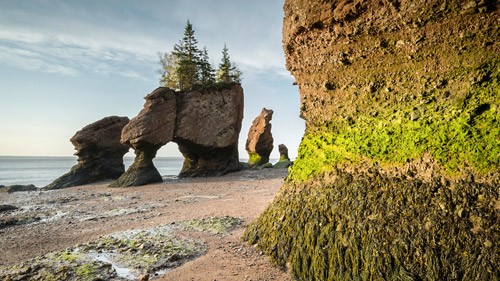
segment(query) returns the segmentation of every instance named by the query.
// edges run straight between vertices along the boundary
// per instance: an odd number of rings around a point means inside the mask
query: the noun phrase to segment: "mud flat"
[[[240,241],[244,228],[258,216],[272,200],[283,183],[283,179],[287,174],[287,169],[265,169],[261,170],[249,170],[214,178],[178,179],[165,179],[164,183],[128,188],[109,188],[107,182],[53,191],[6,193],[0,194],[1,204],[17,207],[0,212],[0,247],[3,253],[0,257],[0,280],[48,280],[52,279],[91,280],[137,280],[140,275],[149,273],[152,280],[291,280],[289,274],[271,266],[261,251]]]

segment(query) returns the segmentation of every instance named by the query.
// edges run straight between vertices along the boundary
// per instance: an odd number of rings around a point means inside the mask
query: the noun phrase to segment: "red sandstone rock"
[[[165,87],[160,87],[144,98],[146,101],[144,107],[138,115],[132,119],[128,125],[123,130],[121,137],[122,143],[129,144],[135,149],[139,149],[143,146],[160,146],[164,145],[173,139],[176,116],[176,110],[175,91]]]
[[[248,134],[246,145],[246,149],[250,157],[249,161],[248,163],[252,166],[258,166],[269,162],[269,156],[273,148],[273,137],[272,137],[270,120],[272,119],[273,111],[263,108],[261,113],[253,122]]]
[[[77,151],[75,154],[78,158],[78,164],[72,167],[72,169],[66,174],[57,179],[52,183],[45,187],[45,189],[58,189],[73,186],[86,184],[106,179],[115,179],[121,176],[124,172],[123,155],[130,149],[127,145],[119,143],[122,130],[129,121],[127,117],[110,116],[102,119],[96,122],[86,126],[76,133],[70,140]]]
[[[237,84],[221,89],[181,92],[177,94],[179,105],[175,131],[174,140],[178,145],[185,158],[183,168],[179,176],[207,176],[224,174],[228,172],[240,170],[238,151],[238,141],[243,115],[243,107],[244,103],[243,90],[240,85]]]
[[[157,150],[162,146],[172,140],[175,126],[176,112],[176,108],[175,91],[165,87],[160,87],[144,98],[147,99],[144,107],[138,115],[132,119],[128,125],[124,127],[121,136],[121,142],[131,146],[135,151],[136,157],[133,164],[129,168],[119,179],[110,185],[112,187],[122,187],[143,185],[156,182],[161,182],[162,178],[151,160],[156,156]]]

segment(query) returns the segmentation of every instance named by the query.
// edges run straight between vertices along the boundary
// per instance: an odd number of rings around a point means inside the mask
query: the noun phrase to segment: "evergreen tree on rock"
[[[174,50],[172,53],[176,58],[178,62],[177,73],[179,81],[179,89],[190,89],[199,79],[200,52],[197,46],[197,41],[194,35],[194,30],[192,25],[188,20],[185,28],[184,35],[183,39],[179,43],[174,45]]]
[[[207,49],[205,46],[203,50],[201,53],[199,65],[200,71],[200,81],[202,85],[210,85],[215,83],[215,70],[210,63]]]
[[[228,83],[233,82],[240,83],[241,79],[241,72],[230,60],[230,58],[226,44],[225,43],[222,53],[223,56],[217,72],[217,82],[220,83]]]

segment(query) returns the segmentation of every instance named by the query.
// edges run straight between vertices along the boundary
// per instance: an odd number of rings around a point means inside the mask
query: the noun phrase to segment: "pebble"
[[[410,121],[417,121],[421,116],[421,115],[418,111],[414,111],[411,115],[410,119],[412,120]]]
[[[150,275],[148,274],[142,274],[144,275],[140,275],[139,280],[140,281],[148,281],[150,277]]]

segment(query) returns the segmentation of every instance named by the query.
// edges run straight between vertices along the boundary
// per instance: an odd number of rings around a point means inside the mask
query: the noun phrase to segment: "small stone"
[[[488,248],[492,247],[492,245],[493,245],[491,241],[487,240],[484,242],[485,247]]]
[[[148,281],[150,277],[150,275],[146,273],[147,274],[140,275],[139,280],[140,281]]]
[[[412,120],[410,121],[417,121],[421,116],[420,112],[418,111],[414,111],[411,115],[410,119]]]
[[[0,212],[8,211],[17,209],[17,207],[10,205],[0,205]]]

